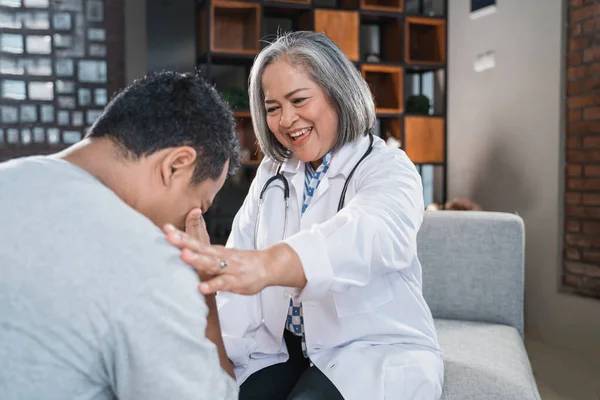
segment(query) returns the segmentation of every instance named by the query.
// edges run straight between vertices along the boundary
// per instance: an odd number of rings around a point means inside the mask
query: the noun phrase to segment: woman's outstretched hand
[[[218,291],[227,291],[242,294],[256,294],[268,285],[266,264],[261,251],[243,251],[231,249],[216,245],[211,246],[198,240],[190,235],[177,229],[171,225],[166,225],[165,230],[168,241],[173,245],[181,249],[181,258],[195,269],[201,278],[200,291],[204,294],[212,294]]]
[[[264,250],[238,250],[216,245],[210,245],[191,236],[171,225],[165,225],[164,230],[170,243],[181,250],[181,259],[195,269],[201,278],[200,292],[206,295],[224,291],[247,295],[255,294],[268,286],[276,285],[303,288],[307,284],[300,260],[296,252],[289,246],[283,243],[277,244]]]

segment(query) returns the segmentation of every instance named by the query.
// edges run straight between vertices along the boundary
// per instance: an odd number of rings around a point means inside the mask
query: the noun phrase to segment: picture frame
[[[470,9],[470,18],[475,19],[490,15],[496,12],[496,0],[471,0]]]

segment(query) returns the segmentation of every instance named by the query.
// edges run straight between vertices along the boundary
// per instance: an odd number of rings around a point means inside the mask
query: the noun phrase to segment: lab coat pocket
[[[333,294],[337,314],[340,318],[346,316],[367,313],[389,302],[393,299],[393,292],[387,276],[383,275],[376,279],[366,286],[360,286],[353,287],[345,292]]]

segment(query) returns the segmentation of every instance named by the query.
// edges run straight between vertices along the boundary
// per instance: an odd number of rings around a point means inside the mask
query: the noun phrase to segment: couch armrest
[[[423,224],[418,236],[418,253],[423,269],[423,292],[435,318],[454,319],[505,324],[515,327],[523,337],[524,259],[524,221],[517,215],[505,213],[469,211],[430,211],[425,213]]]

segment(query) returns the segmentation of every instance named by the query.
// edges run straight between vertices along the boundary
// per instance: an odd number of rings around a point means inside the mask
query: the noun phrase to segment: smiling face
[[[282,145],[289,150],[300,160],[304,162],[312,162],[315,167],[320,165],[322,157],[334,146],[337,139],[338,131],[338,117],[323,89],[317,84],[299,67],[292,66],[286,59],[281,58],[265,68],[262,78],[262,87],[265,98],[266,119],[268,127]]]

